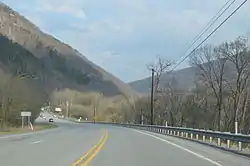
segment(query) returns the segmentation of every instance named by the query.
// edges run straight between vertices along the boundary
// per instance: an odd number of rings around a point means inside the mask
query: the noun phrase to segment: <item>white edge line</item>
[[[43,140],[41,140],[37,141],[31,142],[31,144],[37,144],[43,142]]]
[[[43,133],[50,132],[59,128],[52,128],[54,129],[44,130],[38,131],[30,132],[19,134],[12,134],[8,135],[0,136],[0,141],[1,139],[16,138],[26,136],[38,134]]]
[[[0,136],[0,139],[12,138],[26,136],[31,135],[36,133],[34,132],[35,133],[29,132],[27,133],[20,134],[8,135],[4,136]]]
[[[151,134],[144,132],[133,129],[133,131],[139,132],[140,133],[154,138],[158,140],[162,141],[178,148],[183,150],[196,156],[197,157],[198,157],[211,163],[217,166],[224,166],[222,165],[221,164],[206,157],[202,155],[192,151],[188,149],[176,144],[161,138]]]

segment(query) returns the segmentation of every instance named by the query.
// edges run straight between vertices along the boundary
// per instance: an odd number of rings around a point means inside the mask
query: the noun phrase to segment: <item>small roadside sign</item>
[[[21,116],[31,116],[31,112],[21,112]]]
[[[28,117],[28,126],[30,123],[31,112],[21,112],[22,122],[22,129],[24,126],[24,118],[27,117]]]

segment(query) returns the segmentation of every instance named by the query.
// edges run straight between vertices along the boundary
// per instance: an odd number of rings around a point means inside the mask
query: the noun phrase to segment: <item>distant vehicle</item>
[[[50,118],[49,121],[51,123],[53,123],[54,122],[53,118]]]

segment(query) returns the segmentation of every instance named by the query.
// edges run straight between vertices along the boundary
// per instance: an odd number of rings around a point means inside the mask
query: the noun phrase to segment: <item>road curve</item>
[[[193,142],[172,137],[124,128],[106,125],[92,124],[83,124],[60,122],[60,127],[58,128],[30,135],[17,136],[9,138],[0,138],[0,166],[12,166],[16,165],[21,166],[63,166],[80,165],[109,166],[166,166],[164,165],[174,166],[249,166],[250,160],[233,154],[224,152],[220,150]]]

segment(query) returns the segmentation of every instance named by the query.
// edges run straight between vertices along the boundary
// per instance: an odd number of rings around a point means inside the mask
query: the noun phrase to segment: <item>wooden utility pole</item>
[[[152,68],[151,70],[152,74],[151,78],[152,76],[151,80],[152,78],[151,87],[151,125],[155,124],[154,123],[154,74],[155,70]]]

